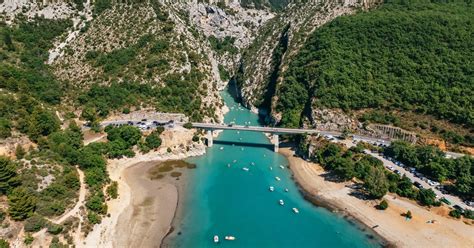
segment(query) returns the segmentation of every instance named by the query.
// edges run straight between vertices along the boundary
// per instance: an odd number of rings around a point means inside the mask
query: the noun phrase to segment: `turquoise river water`
[[[224,131],[214,141],[214,147],[208,148],[206,154],[199,157],[188,159],[189,162],[197,164],[197,169],[191,171],[189,186],[186,190],[182,215],[179,219],[181,223],[176,223],[174,232],[179,234],[167,242],[172,247],[332,247],[380,247],[380,242],[369,237],[368,233],[361,231],[359,226],[321,207],[316,207],[304,199],[291,177],[291,173],[287,167],[288,161],[282,155],[273,152],[273,148],[265,134],[250,132]],[[227,91],[222,95],[230,111],[225,116],[225,123],[234,121],[238,124],[258,125],[258,116],[237,104]],[[223,238],[228,235],[236,236],[236,240],[228,241]],[[219,235],[220,243],[213,243],[213,235]],[[292,210],[293,206],[299,209],[299,214],[295,214]],[[269,186],[274,186],[275,190],[270,193]],[[281,198],[284,202],[284,206],[278,205]],[[276,181],[277,176],[282,180]],[[286,167],[281,170],[280,165]],[[244,167],[250,169],[245,172]]]

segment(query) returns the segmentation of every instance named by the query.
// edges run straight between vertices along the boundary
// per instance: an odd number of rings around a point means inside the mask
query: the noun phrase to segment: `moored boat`
[[[284,201],[280,199],[279,202],[279,204],[283,206],[284,205]]]
[[[218,235],[216,235],[213,237],[214,243],[218,243],[219,242],[219,238]]]
[[[225,239],[231,241],[235,240],[236,238],[233,236],[225,236]]]
[[[282,169],[284,169],[284,166],[282,165],[278,166]]]
[[[249,168],[245,167],[243,167],[242,170],[247,171],[249,171]]]
[[[292,208],[293,212],[297,214],[299,213],[299,210],[296,208]]]
[[[269,190],[273,192],[274,191],[274,187],[272,185],[271,187],[270,185]]]
[[[282,180],[278,177],[276,177],[274,178],[278,181]]]

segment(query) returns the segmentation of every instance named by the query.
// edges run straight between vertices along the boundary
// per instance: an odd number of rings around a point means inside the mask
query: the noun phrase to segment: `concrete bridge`
[[[314,129],[307,129],[285,128],[267,127],[243,125],[235,125],[231,124],[227,125],[223,124],[201,123],[192,123],[192,127],[207,130],[207,134],[208,146],[211,147],[213,146],[213,130],[229,130],[244,131],[248,131],[268,133],[272,134],[272,142],[274,145],[274,151],[278,153],[279,145],[279,134],[308,134],[319,133],[321,132]]]

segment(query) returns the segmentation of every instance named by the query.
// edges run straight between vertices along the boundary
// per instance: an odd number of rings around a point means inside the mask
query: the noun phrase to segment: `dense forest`
[[[468,128],[474,128],[474,66],[472,60],[474,56],[474,8],[472,4],[461,1],[448,2],[410,1],[394,2],[388,1],[377,10],[337,18],[313,33],[301,50],[291,63],[278,90],[279,99],[277,110],[283,112],[282,125],[299,125],[301,116],[311,105],[319,107],[340,108],[346,111],[364,109],[371,109],[411,111],[461,124]]]

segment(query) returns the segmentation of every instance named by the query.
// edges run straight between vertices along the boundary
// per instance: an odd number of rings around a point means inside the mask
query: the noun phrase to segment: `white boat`
[[[284,166],[282,165],[278,166],[282,169],[284,169]]]
[[[226,166],[230,168],[232,166],[230,164],[226,164],[228,165]]]
[[[253,162],[251,162],[251,165],[255,165],[255,163]]]
[[[233,163],[236,163],[237,161],[238,160],[233,160]]]
[[[243,167],[242,170],[247,171],[249,171],[249,168],[245,167]]]
[[[283,206],[284,205],[284,201],[280,199],[279,202],[279,204]]]
[[[235,240],[236,238],[233,236],[225,236],[225,239],[231,241]]]
[[[224,148],[225,147],[220,147],[220,150],[223,150]]]
[[[276,177],[274,178],[278,181],[282,180],[278,177]]]
[[[270,170],[274,170],[273,169],[270,165]]]
[[[241,150],[243,151],[244,149],[242,146]]]
[[[285,192],[288,192],[289,191],[286,187],[285,190]]]
[[[271,187],[270,185],[269,190],[273,192],[274,191],[274,187],[272,185]]]
[[[297,214],[299,213],[299,210],[296,208],[292,208],[293,212]]]
[[[218,235],[215,235],[213,239],[214,241],[214,243],[218,243],[219,242],[219,238]]]

